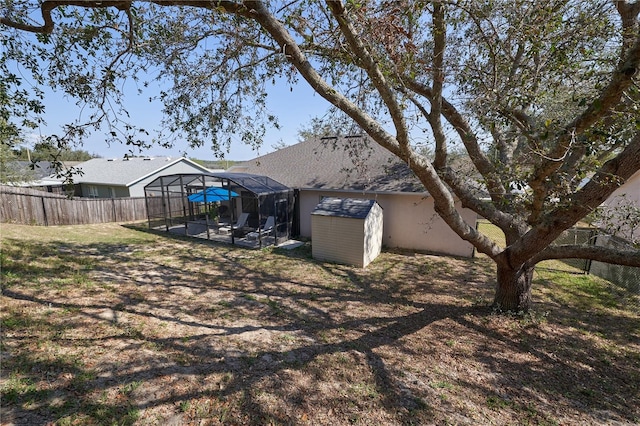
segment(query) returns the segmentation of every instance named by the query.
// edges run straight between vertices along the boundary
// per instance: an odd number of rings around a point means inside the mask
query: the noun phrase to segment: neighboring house
[[[602,205],[609,207],[610,217],[609,221],[614,221],[607,226],[614,228],[618,228],[620,235],[624,238],[634,241],[640,241],[640,219],[637,215],[640,210],[640,170],[633,174],[627,181],[611,194],[611,195]],[[635,217],[628,217],[631,215]]]
[[[357,140],[349,140],[350,147],[357,146],[358,157],[352,156],[335,140],[313,139],[290,146],[232,167],[229,172],[242,172],[265,175],[298,191],[297,212],[300,237],[312,237],[311,214],[321,200],[326,197],[374,199],[384,209],[382,245],[386,246],[469,257],[473,256],[473,247],[452,231],[434,210],[433,198],[426,192],[423,186],[405,164],[392,154],[373,142],[367,143]],[[473,211],[462,208],[457,204],[464,220],[472,226],[476,224],[476,215]]]
[[[640,244],[640,171],[637,171],[602,204],[600,220],[594,224],[604,229],[605,233],[598,233],[594,240],[595,246],[629,249],[631,244]],[[589,263],[588,272],[606,279],[627,289],[630,294],[640,293],[640,268],[605,263],[593,260]],[[618,237],[609,237],[609,233]]]
[[[628,200],[640,205],[640,169],[627,180],[627,181],[611,194],[611,195],[605,202],[605,204],[609,204],[615,201],[618,197],[624,196]]]
[[[52,163],[48,161],[39,161],[35,162],[27,161],[14,161],[9,166],[16,171],[16,175],[21,178],[15,182],[7,182],[12,186],[27,187],[44,191],[58,193],[63,192],[63,181],[54,177],[55,171]],[[69,162],[64,162],[65,166],[70,165]],[[78,162],[71,162],[72,165]]]
[[[183,173],[195,173],[210,172],[212,171],[186,158],[155,157],[133,158],[95,158],[79,164],[75,168],[82,173],[73,177],[76,188],[76,196],[96,198],[144,197],[144,186],[159,176]]]
[[[25,171],[28,176],[33,178],[33,180],[37,180],[48,177],[55,172],[52,163],[48,161],[39,161],[35,162],[18,160],[20,161],[15,161],[16,167],[20,169]]]

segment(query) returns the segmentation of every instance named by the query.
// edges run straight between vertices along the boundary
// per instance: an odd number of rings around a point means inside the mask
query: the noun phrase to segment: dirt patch
[[[493,293],[493,267],[486,259],[467,260],[408,253],[385,252],[365,270],[312,260],[308,246],[293,250],[251,250],[154,235],[110,225],[94,226],[97,241],[85,229],[81,238],[56,236],[29,237],[34,228],[3,225],[2,360],[2,424],[164,424],[187,425],[243,424],[358,424],[365,425],[440,424],[633,424],[640,421],[640,323],[637,308],[628,304],[620,294],[597,300],[586,290],[538,278],[534,297],[539,301],[534,313],[518,319],[495,315],[487,307]]]

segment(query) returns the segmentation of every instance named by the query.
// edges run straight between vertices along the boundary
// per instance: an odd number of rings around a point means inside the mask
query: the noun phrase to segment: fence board
[[[64,196],[26,188],[2,186],[0,190],[0,222],[33,225],[73,225],[97,223],[138,221],[147,219],[147,210],[144,198],[115,198],[105,199],[79,198],[69,199]]]

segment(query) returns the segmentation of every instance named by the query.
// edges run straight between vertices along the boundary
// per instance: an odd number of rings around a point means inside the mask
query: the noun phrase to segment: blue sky
[[[268,130],[262,145],[257,152],[239,140],[233,143],[230,152],[224,157],[229,160],[247,160],[274,151],[273,145],[282,143],[289,145],[297,142],[299,129],[308,124],[312,117],[323,115],[330,105],[312,90],[306,82],[302,81],[291,90],[288,85],[275,85],[270,90],[268,104],[270,111],[280,119],[280,130],[272,128]],[[72,100],[67,99],[60,93],[47,88],[44,102],[46,107],[45,120],[48,124],[33,132],[30,140],[36,140],[39,135],[45,136],[60,132],[60,126],[73,121],[82,116],[83,112]],[[143,128],[150,130],[149,141],[154,135],[154,131],[159,130],[162,104],[158,103],[149,103],[148,98],[156,94],[149,90],[142,95],[138,95],[134,88],[130,95],[126,95],[125,102],[133,121]],[[142,152],[141,155],[160,156],[181,156],[186,152],[187,157],[208,160],[216,159],[209,146],[190,150],[186,141],[176,140],[172,149],[167,149],[157,146]],[[103,157],[123,157],[130,149],[123,144],[114,144],[108,145],[102,132],[96,131],[85,140],[84,145],[78,148]]]
[[[271,113],[279,118],[281,129],[268,129],[262,144],[257,152],[239,140],[233,143],[225,158],[229,160],[247,160],[274,151],[273,145],[283,143],[289,145],[296,143],[299,129],[308,124],[313,117],[324,115],[330,105],[312,90],[303,79],[291,92],[288,84],[276,84],[269,93],[268,106]],[[89,114],[75,104],[75,100],[65,98],[64,94],[47,88],[41,88],[45,93],[45,125],[26,133],[25,146],[30,147],[41,138],[54,134],[61,134],[61,126],[79,119],[87,119]],[[159,94],[160,87],[155,88],[159,92],[155,93],[150,89],[145,89],[144,95],[138,95],[137,88],[128,81],[124,87],[132,87],[125,95],[125,105],[131,116],[131,121],[136,123],[138,127],[146,129],[150,134],[148,138],[149,143],[160,128],[162,106],[160,102],[153,104],[147,100]],[[128,153],[130,148],[123,144],[114,144],[108,145],[103,132],[95,130],[78,148],[103,157],[121,157]],[[209,145],[196,149],[189,149],[187,141],[175,140],[173,149],[167,149],[157,146],[136,154],[156,156],[179,156],[185,154],[189,157],[207,160],[216,159]],[[9,64],[23,80],[23,88],[28,88],[33,83],[29,77],[29,73],[14,64]],[[33,8],[34,22],[40,22],[41,18],[37,8]]]

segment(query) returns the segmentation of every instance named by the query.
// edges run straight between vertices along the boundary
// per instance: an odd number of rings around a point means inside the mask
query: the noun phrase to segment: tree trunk
[[[522,265],[520,268],[512,268],[498,264],[497,271],[497,282],[495,296],[493,306],[503,312],[512,312],[514,313],[527,312],[531,305],[531,287],[534,268]]]

